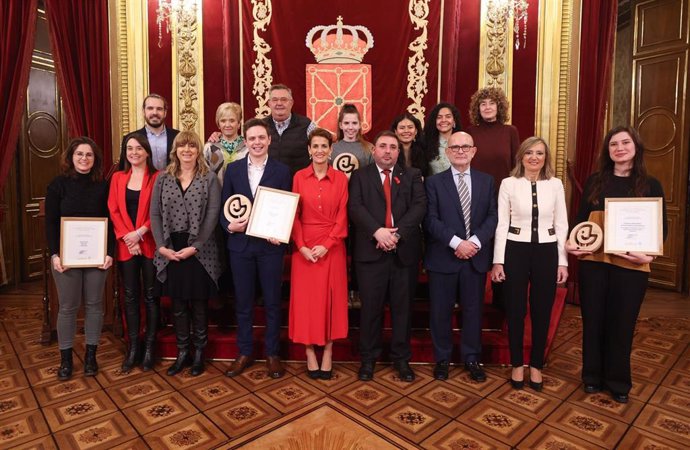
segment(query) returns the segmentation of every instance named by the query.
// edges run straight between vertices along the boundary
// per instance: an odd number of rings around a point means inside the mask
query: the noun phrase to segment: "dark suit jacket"
[[[225,172],[220,206],[224,207],[226,201],[231,195],[240,194],[246,196],[253,204],[254,200],[249,183],[247,166],[248,156],[228,165]],[[288,166],[274,159],[269,157],[261,179],[259,185],[291,192],[292,177]],[[285,252],[286,245],[273,245],[264,239],[248,236],[244,233],[229,233],[227,229],[229,223],[221,210],[220,219],[221,226],[228,236],[227,247],[232,252],[242,252],[250,242],[263,247],[266,252]]]
[[[457,258],[449,245],[453,236],[464,238],[466,233],[463,213],[458,193],[450,168],[438,174],[425,179],[428,207],[424,225],[427,238],[426,244],[425,265],[427,270],[444,273],[452,273],[458,271],[463,261]],[[487,272],[491,266],[493,254],[493,240],[497,223],[497,209],[493,176],[471,168],[471,233],[477,237],[481,244],[481,250],[470,260],[474,268],[480,272]]]
[[[169,163],[170,159],[170,152],[172,149],[173,141],[179,132],[180,131],[172,128],[166,127],[167,147],[167,152],[166,163]],[[125,136],[123,136],[121,144],[121,152],[119,161],[118,166],[118,170],[123,171],[124,169],[124,161],[126,158],[126,147]],[[146,137],[147,135],[145,127],[135,131],[136,133],[141,134]],[[200,149],[201,152],[203,149]]]
[[[377,229],[385,226],[385,199],[380,175],[376,164],[371,164],[354,172],[349,180],[349,190],[348,213],[354,227],[353,240],[353,257],[355,261],[372,262],[381,258],[385,252],[376,248],[377,243],[373,235]],[[420,226],[425,214],[427,201],[420,170],[415,168],[404,169],[397,165],[391,171],[391,195],[394,224],[401,236],[396,251],[399,260],[405,265],[417,264],[421,255],[422,234]]]

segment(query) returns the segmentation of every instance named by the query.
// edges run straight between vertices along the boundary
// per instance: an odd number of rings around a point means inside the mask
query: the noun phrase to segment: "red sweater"
[[[485,122],[481,122],[478,126],[471,126],[466,130],[473,138],[477,151],[471,163],[471,167],[491,175],[494,179],[496,192],[498,192],[502,180],[508,176],[515,164],[515,159],[520,143],[517,128],[511,125],[503,124],[496,122],[489,123]]]

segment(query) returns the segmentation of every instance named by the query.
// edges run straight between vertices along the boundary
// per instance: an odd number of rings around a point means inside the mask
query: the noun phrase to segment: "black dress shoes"
[[[320,379],[321,377],[321,371],[320,369],[312,370],[307,369],[307,374],[310,379]]]
[[[515,380],[511,378],[510,381],[511,385],[514,389],[519,390],[524,388],[524,380]]]
[[[471,379],[477,382],[483,382],[487,379],[486,375],[484,371],[478,362],[472,361],[474,362],[465,362],[465,369],[469,372]]]
[[[596,384],[584,384],[584,392],[589,393],[587,394],[592,394],[601,392],[602,390],[601,386]]]
[[[433,370],[433,375],[436,380],[444,381],[448,379],[449,373],[449,365],[448,361],[440,361],[436,363],[436,364]]]
[[[371,361],[363,361],[361,365],[359,370],[358,375],[359,380],[364,381],[370,381],[373,379],[374,373],[375,362]]]
[[[411,382],[415,380],[415,375],[412,369],[407,361],[401,361],[394,364],[395,369],[398,371],[399,377],[402,381],[407,382]]]
[[[629,398],[627,393],[618,393],[612,392],[611,394],[614,401],[618,403],[622,403],[623,404],[628,403]]]
[[[326,370],[319,370],[321,380],[330,380],[332,377],[332,370],[324,371]]]
[[[531,380],[529,382],[529,386],[534,390],[538,392],[542,391],[543,387],[543,381],[541,382],[535,382]]]

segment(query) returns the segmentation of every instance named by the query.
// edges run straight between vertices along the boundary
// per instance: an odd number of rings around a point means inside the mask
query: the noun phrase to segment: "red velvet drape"
[[[110,84],[109,77],[110,68],[108,40],[108,17],[107,0],[71,0],[67,2],[59,0],[46,0],[46,12],[49,22],[50,34],[59,85],[63,99],[71,136],[85,135],[91,137],[104,151],[104,169],[110,167],[112,161]]]
[[[0,176],[0,191],[3,190],[15,153],[22,115],[25,106],[25,102],[31,58],[33,50],[36,24],[37,8],[37,0],[29,0],[21,2],[10,0],[0,0]]]
[[[576,145],[576,160],[573,172],[575,189],[574,188],[570,207],[571,221],[576,216],[582,193],[578,186],[582,186],[594,169],[604,133],[605,115],[611,84],[611,74],[617,15],[617,1],[582,0],[582,19],[578,107],[578,119]],[[576,281],[577,275],[575,258],[570,258],[571,280]]]

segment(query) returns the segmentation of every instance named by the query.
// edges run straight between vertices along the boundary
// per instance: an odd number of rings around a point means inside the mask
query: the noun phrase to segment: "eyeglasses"
[[[280,102],[282,103],[286,103],[292,100],[291,98],[285,97],[273,97],[269,99],[271,102],[276,103]]]
[[[94,158],[95,155],[92,153],[75,152],[74,155],[77,159],[90,159]]]
[[[452,145],[447,147],[451,152],[456,153],[461,153],[459,152],[465,153],[469,152],[472,149],[476,147],[472,145],[461,145],[463,146],[457,145]]]

